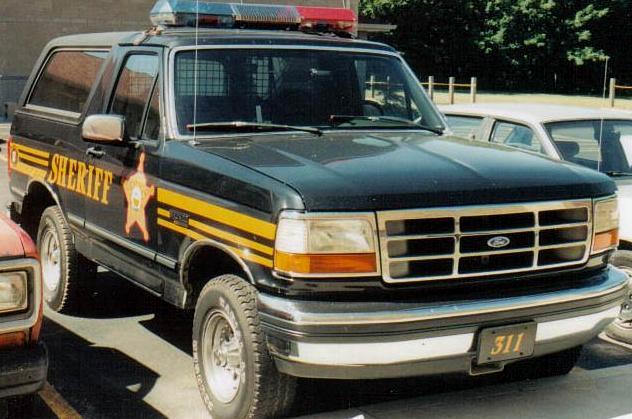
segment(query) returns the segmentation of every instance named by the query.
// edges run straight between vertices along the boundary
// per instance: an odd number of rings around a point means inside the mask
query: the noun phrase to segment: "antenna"
[[[602,160],[602,141],[603,137],[604,117],[602,111],[600,122],[599,134],[598,145],[598,154],[597,167],[597,171],[600,171]],[[608,65],[610,57],[606,56],[605,60],[605,64],[603,84],[603,89],[602,98],[605,105],[606,99],[607,80],[608,70]]]
[[[195,36],[195,42],[194,65],[194,93],[193,114],[193,142],[196,143],[197,129],[197,103],[198,81],[198,49],[199,43],[198,39],[199,35],[199,0],[196,0],[196,13]]]

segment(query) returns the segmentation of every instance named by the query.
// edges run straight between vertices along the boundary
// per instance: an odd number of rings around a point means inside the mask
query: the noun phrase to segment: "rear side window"
[[[482,127],[484,118],[480,117],[461,116],[453,115],[446,115],[448,124],[456,136],[472,140],[482,140],[480,131]]]
[[[31,94],[28,104],[81,114],[89,94],[108,53],[104,51],[60,51],[52,54],[46,65]]]
[[[126,130],[129,136],[136,138],[139,134],[139,130],[146,106],[148,102],[158,71],[159,62],[157,55],[129,55],[119,77],[114,98],[111,107],[111,113],[125,116]]]
[[[544,148],[535,134],[529,127],[519,124],[501,121],[495,124],[491,140],[491,142],[510,146],[521,149],[544,154]]]

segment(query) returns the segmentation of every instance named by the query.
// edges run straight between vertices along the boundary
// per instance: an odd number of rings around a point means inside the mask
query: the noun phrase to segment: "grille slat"
[[[449,279],[503,274],[581,264],[588,258],[592,235],[592,204],[589,200],[510,205],[459,207],[422,210],[387,211],[378,213],[378,219],[384,280],[393,283]]]

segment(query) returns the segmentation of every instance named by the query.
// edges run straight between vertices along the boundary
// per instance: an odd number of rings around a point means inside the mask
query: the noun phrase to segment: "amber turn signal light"
[[[619,242],[619,233],[618,229],[614,229],[604,232],[595,234],[593,244],[593,253],[597,253],[617,246]]]
[[[282,272],[290,274],[331,274],[335,276],[337,274],[360,274],[365,273],[368,275],[377,273],[376,256],[374,253],[351,254],[293,254],[277,251],[275,254],[275,269]]]

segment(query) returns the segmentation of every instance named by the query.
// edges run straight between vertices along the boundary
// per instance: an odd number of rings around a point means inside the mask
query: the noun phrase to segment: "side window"
[[[481,128],[483,124],[484,118],[480,117],[449,115],[445,114],[450,127],[456,136],[472,140],[484,140],[481,137]]]
[[[100,69],[108,54],[104,51],[60,51],[52,54],[34,88],[27,104],[50,108],[80,114],[83,109]]]
[[[158,80],[155,85],[151,99],[148,108],[142,135],[141,138],[145,140],[158,140],[160,132],[160,85]]]
[[[529,127],[519,124],[508,122],[497,122],[494,127],[491,142],[540,153],[544,153],[544,150],[539,140],[534,133]]]
[[[141,54],[128,56],[118,79],[114,97],[111,107],[110,113],[124,116],[126,121],[126,132],[131,137],[136,139],[139,135],[139,131],[144,113],[145,107],[149,99],[158,71],[159,62],[157,55],[142,55]]]
[[[361,85],[360,89],[363,93],[363,114],[366,116],[378,116],[383,115],[403,118],[413,120],[419,117],[420,113],[413,101],[411,101],[400,72],[393,68],[393,63],[389,60],[378,60],[374,59],[369,61],[356,61],[355,66],[356,72]]]

